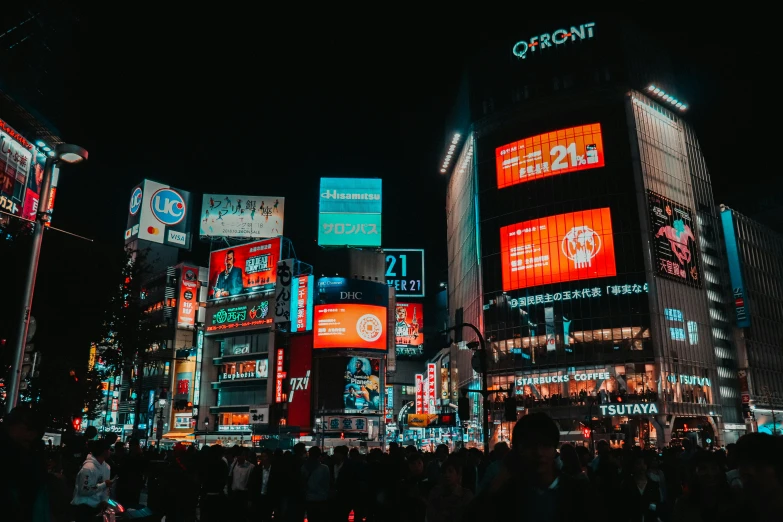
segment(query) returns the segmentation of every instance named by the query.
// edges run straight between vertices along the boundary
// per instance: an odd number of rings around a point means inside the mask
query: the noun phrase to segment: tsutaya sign
[[[711,382],[709,378],[692,375],[681,375],[671,374],[667,376],[667,380],[671,383],[675,383],[679,381],[682,384],[692,385],[707,386],[707,387],[711,386]]]
[[[659,414],[659,409],[656,403],[635,403],[633,404],[618,404],[600,405],[599,408],[601,416],[628,416],[637,415],[641,416]]]
[[[595,23],[591,22],[577,26],[571,26],[570,30],[562,29],[557,29],[551,33],[545,33],[532,37],[528,40],[522,40],[516,43],[512,49],[512,53],[520,59],[525,59],[528,52],[534,52],[539,48],[542,50],[549,47],[565,44],[569,40],[573,42],[578,39],[584,40],[593,38]]]

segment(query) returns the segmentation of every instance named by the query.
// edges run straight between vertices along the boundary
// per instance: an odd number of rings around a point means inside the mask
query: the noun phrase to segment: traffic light
[[[82,422],[81,418],[77,417],[73,419],[72,424],[75,431],[80,431],[81,423]]]
[[[583,427],[582,429],[582,433],[584,437],[584,438],[589,439],[591,435],[591,431],[590,428],[586,427]]]
[[[462,422],[468,421],[470,418],[470,403],[468,397],[458,397],[458,413],[459,417]]]
[[[343,440],[345,439],[344,432],[341,432],[340,435],[340,439]]]
[[[504,402],[504,421],[511,422],[517,421],[517,406],[515,398],[507,397]]]

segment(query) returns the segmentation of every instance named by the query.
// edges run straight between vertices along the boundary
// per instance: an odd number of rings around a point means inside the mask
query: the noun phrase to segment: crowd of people
[[[42,428],[30,411],[16,410],[4,418],[0,438],[0,459],[4,466],[0,486],[1,520],[70,521],[94,520],[111,498],[126,507],[125,517],[169,522],[280,521],[454,522],[480,520],[583,521],[607,519],[633,522],[766,521],[783,520],[783,438],[759,433],[747,434],[725,448],[704,450],[686,440],[681,448],[647,451],[631,445],[613,449],[606,441],[598,441],[595,453],[581,445],[560,444],[558,425],[544,413],[525,414],[513,428],[512,444],[498,443],[487,456],[476,448],[453,451],[443,444],[430,453],[392,443],[387,452],[375,448],[363,455],[356,447],[336,446],[327,455],[320,447],[298,444],[291,450],[256,450],[240,447],[177,445],[171,450],[142,449],[138,441],[118,442],[114,436],[98,437],[94,430],[60,448],[46,448],[41,441]]]

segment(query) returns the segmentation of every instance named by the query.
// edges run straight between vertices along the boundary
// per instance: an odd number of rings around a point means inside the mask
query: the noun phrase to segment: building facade
[[[744,417],[754,430],[777,434],[781,433],[779,409],[783,407],[783,350],[780,343],[783,338],[783,301],[781,295],[783,280],[783,237],[772,230],[724,205],[720,205],[720,209],[731,281],[733,309],[730,313],[735,324],[740,370],[739,391],[741,395]]]
[[[565,25],[503,47],[486,49],[467,67],[441,172],[449,177],[447,193],[449,304],[455,322],[474,323],[484,334],[489,348],[489,387],[499,391],[494,398],[515,397],[522,412],[544,409],[558,421],[565,439],[584,440],[585,427],[592,437],[659,447],[687,436],[705,444],[727,441],[725,422],[735,427],[740,421],[736,363],[721,277],[726,271],[708,173],[695,135],[687,122],[687,105],[668,94],[677,88],[663,56],[650,54],[642,33],[615,19]],[[472,353],[463,341],[452,349],[454,388],[481,388],[471,364]],[[503,431],[491,428],[493,442],[503,438]],[[464,332],[464,341],[473,340],[473,333]]]

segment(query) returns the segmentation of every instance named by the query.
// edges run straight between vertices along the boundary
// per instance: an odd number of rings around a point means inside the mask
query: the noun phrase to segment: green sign
[[[339,213],[321,213],[319,220],[318,244],[322,246],[366,246],[377,247],[381,246],[381,214]]]

